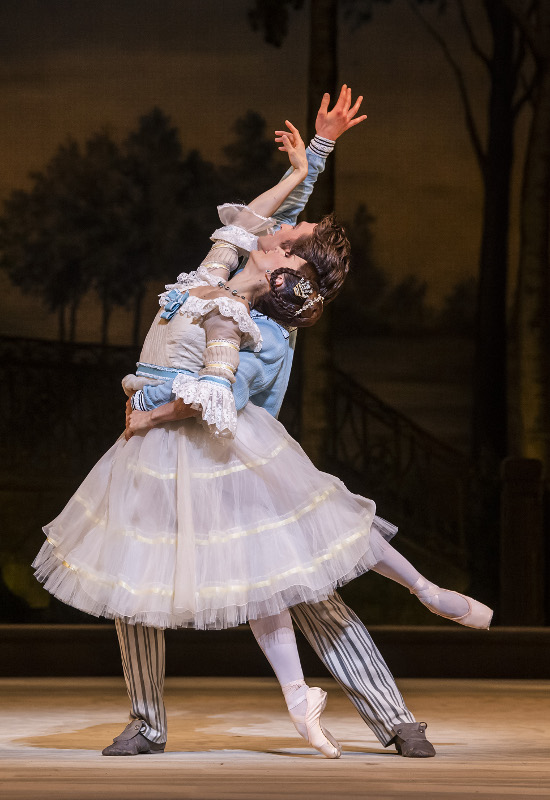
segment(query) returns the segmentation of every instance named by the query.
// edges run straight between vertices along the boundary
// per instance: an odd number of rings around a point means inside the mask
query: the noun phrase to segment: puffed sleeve
[[[225,204],[218,207],[218,214],[223,227],[216,229],[211,237],[213,244],[207,255],[201,264],[211,275],[225,279],[237,267],[240,256],[248,254],[257,244],[257,236],[271,230],[274,220],[260,215],[249,209],[246,205],[234,204]]]
[[[232,271],[238,266],[240,252],[234,244],[221,240],[215,241],[207,255],[201,263],[201,266],[207,269],[210,274],[223,279],[227,279]]]
[[[211,237],[215,243],[222,242],[229,243],[237,248],[239,255],[246,255],[257,246],[257,237],[262,234],[271,232],[275,221],[272,217],[267,218],[254,212],[247,205],[231,204],[218,205],[218,213],[223,226],[215,230]]]
[[[243,335],[238,322],[231,317],[224,317],[216,310],[209,313],[202,322],[206,335],[206,348],[204,352],[204,365],[197,377],[183,374],[179,374],[174,380],[172,387],[173,394],[185,403],[200,411],[203,423],[214,437],[232,438],[236,435],[237,413],[232,388],[239,363],[239,350]]]

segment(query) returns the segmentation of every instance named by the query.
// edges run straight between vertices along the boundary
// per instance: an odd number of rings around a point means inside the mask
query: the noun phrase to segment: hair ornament
[[[299,316],[305,311],[310,308],[312,308],[315,304],[319,302],[324,303],[324,299],[322,295],[318,294],[316,297],[306,300],[302,307],[295,312],[294,311],[294,316]]]
[[[311,285],[310,281],[303,277],[302,277],[294,287],[293,290],[294,294],[298,297],[305,300],[313,293],[313,288]]]

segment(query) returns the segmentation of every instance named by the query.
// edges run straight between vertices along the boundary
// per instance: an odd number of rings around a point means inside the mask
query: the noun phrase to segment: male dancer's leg
[[[165,670],[165,643],[163,630],[138,624],[130,625],[116,618],[115,624],[121,651],[124,675],[131,704],[130,719],[142,719],[145,725],[140,732],[152,743],[165,743],[167,739],[167,718],[163,699]]]
[[[290,609],[294,620],[327,668],[338,682],[363,719],[384,746],[388,746],[395,737],[395,728],[401,723],[415,723],[415,717],[408,709],[389,669],[363,623],[338,595],[334,594],[325,601],[313,604],[299,604]]]

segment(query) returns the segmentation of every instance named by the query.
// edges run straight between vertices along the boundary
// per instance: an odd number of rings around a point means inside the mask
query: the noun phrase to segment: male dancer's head
[[[350,246],[343,228],[337,224],[333,216],[329,215],[321,220],[318,224],[303,222],[294,227],[288,224],[282,224],[279,230],[271,235],[266,235],[258,237],[258,249],[265,252],[278,247],[288,249],[305,260],[315,268],[319,287],[325,302],[329,302],[335,298],[341,289],[349,268]],[[346,131],[366,120],[366,115],[357,116],[363,97],[359,96],[352,107],[351,89],[344,83],[334,108],[329,111],[330,95],[325,93],[316,118],[315,127],[317,136],[322,137],[325,156],[333,149],[327,146],[332,144]],[[276,131],[276,141],[281,143],[283,134],[289,136],[287,131]]]
[[[349,270],[350,245],[343,227],[336,222],[334,215],[330,214],[324,217],[318,224],[303,222],[294,227],[284,224],[273,234],[258,237],[258,249],[266,253],[279,247],[284,250],[303,259],[314,268],[321,295],[326,302],[332,301],[340,291]]]

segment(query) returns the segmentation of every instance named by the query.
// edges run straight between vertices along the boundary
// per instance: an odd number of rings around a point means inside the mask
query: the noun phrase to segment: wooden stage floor
[[[417,719],[429,722],[428,735],[439,753],[435,758],[418,760],[399,757],[393,748],[383,749],[338,688],[328,680],[319,681],[329,692],[329,704],[323,720],[344,746],[341,760],[326,760],[302,742],[289,721],[276,683],[270,679],[174,678],[167,681],[166,697],[169,719],[169,744],[165,754],[124,758],[104,758],[99,751],[124,728],[128,702],[122,680],[106,678],[0,679],[2,722],[0,729],[0,796],[4,800],[90,800],[94,798],[129,800],[177,800],[291,800],[298,798],[329,800],[420,798],[499,798],[550,797],[550,681],[403,680],[398,683]]]

